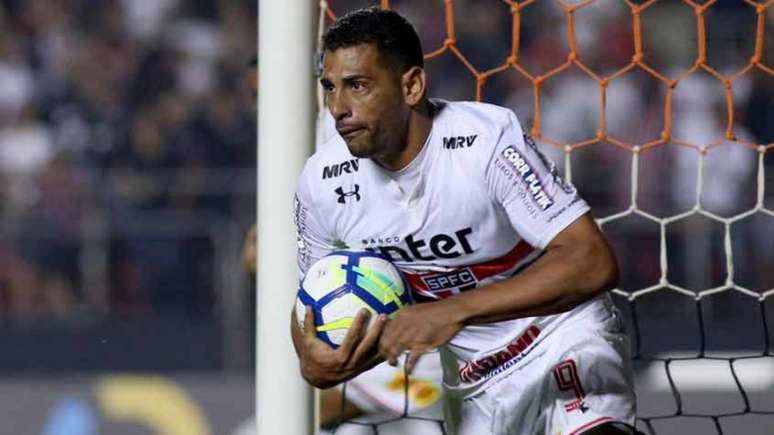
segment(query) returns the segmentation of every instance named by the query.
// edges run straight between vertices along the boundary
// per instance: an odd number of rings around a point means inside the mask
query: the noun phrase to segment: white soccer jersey
[[[401,171],[388,171],[369,159],[355,158],[349,152],[343,139],[336,134],[308,160],[300,179],[296,197],[295,217],[299,235],[298,264],[302,275],[313,262],[333,250],[345,248],[374,250],[385,254],[405,273],[417,301],[437,300],[508,278],[535,259],[557,234],[590,209],[574,188],[560,178],[553,164],[540,153],[531,139],[524,135],[517,119],[510,110],[490,104],[433,100],[434,112],[431,132],[419,155]],[[560,315],[526,318],[466,327],[445,346],[444,381],[447,387],[465,395],[525,361],[548,333],[571,318],[579,321],[585,316],[605,317],[608,308],[598,298]]]

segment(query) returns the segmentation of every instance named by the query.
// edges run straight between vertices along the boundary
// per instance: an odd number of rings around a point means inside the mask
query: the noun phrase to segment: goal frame
[[[257,190],[256,204],[257,208],[256,351],[255,379],[256,429],[258,435],[291,434],[312,434],[316,432],[313,389],[301,378],[289,328],[289,314],[294,303],[297,286],[296,245],[293,217],[293,199],[298,176],[313,148],[315,108],[314,59],[317,8],[313,2],[301,0],[259,1],[258,34],[259,64]]]

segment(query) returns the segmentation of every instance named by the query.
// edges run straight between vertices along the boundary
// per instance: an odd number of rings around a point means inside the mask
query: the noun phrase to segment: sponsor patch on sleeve
[[[513,145],[506,147],[502,152],[502,156],[513,168],[520,179],[523,183],[532,200],[540,210],[545,211],[554,205],[554,200],[546,191],[545,187],[530,163]]]
[[[297,195],[294,198],[294,221],[297,233],[297,246],[299,259],[303,265],[304,269],[310,267],[311,252],[306,242],[307,232],[307,223],[306,223],[308,211],[307,209],[299,199]]]

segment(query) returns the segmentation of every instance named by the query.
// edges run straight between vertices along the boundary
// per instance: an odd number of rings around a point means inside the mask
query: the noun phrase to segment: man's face
[[[360,44],[325,52],[322,77],[320,81],[325,92],[326,104],[336,122],[336,129],[346,143],[351,153],[357,157],[377,158],[391,154],[403,147],[411,108],[404,101],[401,91],[401,77],[397,70],[380,58],[378,48],[373,44]]]

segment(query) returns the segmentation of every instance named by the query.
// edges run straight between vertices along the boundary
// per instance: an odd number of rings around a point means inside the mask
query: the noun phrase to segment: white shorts
[[[447,408],[447,421],[451,434],[464,435],[578,435],[591,428],[607,422],[619,422],[634,425],[636,404],[631,373],[631,363],[628,337],[623,330],[618,313],[596,327],[579,328],[574,325],[564,325],[552,333],[540,346],[545,349],[533,359],[496,379],[482,391],[464,399],[450,399]]]

